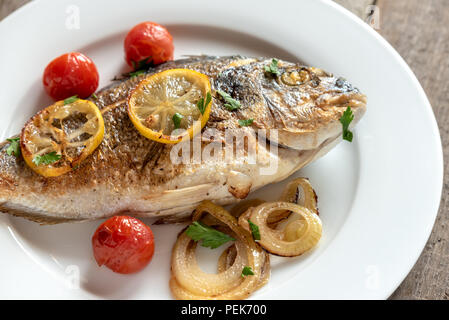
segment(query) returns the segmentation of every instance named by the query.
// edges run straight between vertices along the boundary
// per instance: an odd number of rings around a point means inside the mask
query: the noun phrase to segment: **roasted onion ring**
[[[298,178],[289,182],[286,186],[281,195],[279,201],[295,203],[307,208],[318,214],[317,201],[317,196],[308,179],[306,178]],[[290,211],[278,211],[269,216],[268,223],[271,227],[275,227],[279,222],[285,219],[290,215]]]
[[[249,210],[239,218],[239,222],[245,229],[249,230],[248,219],[259,227],[261,238],[258,242],[265,250],[275,255],[292,257],[300,255],[314,247],[318,242],[321,237],[322,231],[321,221],[317,214],[306,208],[289,202],[271,202],[262,204],[255,208]],[[268,219],[271,214],[279,210],[292,212],[283,228],[273,229],[268,226]]]
[[[218,267],[217,269],[219,273],[224,271],[231,266],[236,257],[237,253],[235,245],[233,245],[224,250],[220,256],[218,262]],[[269,281],[270,275],[270,264],[269,255],[265,253],[265,262],[262,268],[262,274],[258,285],[258,289],[262,287]]]
[[[236,240],[226,255],[231,254],[231,250],[235,250],[235,257],[231,259],[225,259],[225,263],[219,262],[219,274],[208,274],[201,271],[196,260],[195,253],[196,243],[187,235],[185,231],[181,233],[176,242],[172,253],[170,286],[173,296],[178,299],[244,299],[268,280],[270,267],[268,255],[254,241],[249,233],[240,226],[235,218],[223,208],[208,201],[204,201],[198,206],[193,215],[192,220],[196,221],[201,219],[204,214],[208,213],[225,225]],[[242,277],[242,271],[245,266],[250,266],[255,275]]]
[[[237,218],[249,209],[253,207],[255,207],[265,202],[264,200],[258,199],[250,199],[242,201],[241,201],[231,208],[230,213],[233,216]]]

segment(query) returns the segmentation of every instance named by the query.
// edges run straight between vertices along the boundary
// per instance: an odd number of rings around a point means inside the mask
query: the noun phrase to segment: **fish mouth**
[[[316,106],[320,108],[347,108],[348,106],[352,109],[362,108],[366,108],[367,101],[367,97],[363,94],[357,91],[353,91],[355,92],[335,94],[329,93],[325,93],[318,97],[316,101]]]
[[[366,111],[367,101],[367,97],[356,89],[350,91],[342,92],[328,92],[321,94],[310,108],[303,108],[299,114],[305,118],[309,117],[315,112],[319,114],[320,121],[307,123],[303,126],[292,125],[288,122],[277,128],[274,135],[271,128],[267,134],[267,139],[279,146],[299,150],[312,150],[320,148],[324,141],[342,135],[342,126],[339,120],[345,110],[350,107],[354,115],[354,119],[351,124],[350,128],[354,127],[362,117]],[[267,103],[270,108],[269,99]]]

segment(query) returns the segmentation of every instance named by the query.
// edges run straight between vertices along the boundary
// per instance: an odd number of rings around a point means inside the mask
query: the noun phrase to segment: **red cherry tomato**
[[[132,28],[127,35],[124,42],[125,58],[129,66],[133,67],[134,69],[138,69],[139,62],[144,61],[152,62],[154,64],[159,64],[173,59],[174,46],[172,37],[165,27],[153,22],[143,22]]]
[[[147,265],[151,261],[154,251],[154,239],[153,234],[150,228],[138,219],[127,216],[117,216],[109,219],[99,226],[92,238],[92,243],[94,256],[99,266],[105,265],[113,271],[119,273],[125,274],[132,273],[139,271]]]
[[[76,95],[81,98],[86,98],[93,94],[98,87],[99,81],[99,75],[96,67],[92,60],[83,54],[75,52],[71,52],[58,57],[49,63],[45,69],[43,76],[43,83],[46,91],[54,100],[61,100]]]

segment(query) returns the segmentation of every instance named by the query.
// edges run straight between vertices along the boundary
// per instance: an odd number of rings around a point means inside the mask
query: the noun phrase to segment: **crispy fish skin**
[[[267,184],[283,180],[296,171],[326,153],[341,140],[341,126],[339,119],[349,104],[352,108],[355,118],[350,128],[354,126],[366,111],[366,97],[344,79],[335,77],[321,70],[279,60],[279,77],[265,72],[264,67],[270,64],[271,59],[251,58],[237,56],[223,57],[200,56],[169,62],[149,70],[146,75],[173,68],[189,68],[210,76],[213,92],[213,104],[210,118],[204,129],[215,129],[219,134],[212,139],[202,138],[201,146],[203,150],[212,144],[226,145],[225,130],[232,130],[235,134],[248,136],[247,144],[255,146],[258,154],[256,163],[250,163],[248,152],[228,162],[219,157],[212,160],[203,159],[198,163],[173,163],[170,158],[170,150],[176,146],[157,143],[140,135],[129,119],[126,108],[126,97],[145,75],[117,82],[98,92],[95,102],[101,110],[105,121],[105,134],[102,144],[76,169],[59,177],[45,178],[28,168],[22,158],[6,155],[7,141],[0,145],[0,211],[44,224],[51,224],[104,218],[123,213],[144,217],[170,216],[188,214],[200,202],[207,199],[223,205],[235,202],[246,197],[248,193]],[[241,109],[228,112],[216,90],[223,90],[241,102]],[[258,137],[253,129],[278,129],[278,136]],[[260,168],[268,167],[273,161],[277,161],[277,170],[271,175],[262,174]],[[271,140],[279,146],[277,154],[259,141]],[[237,120],[254,119],[252,127],[240,127]]]

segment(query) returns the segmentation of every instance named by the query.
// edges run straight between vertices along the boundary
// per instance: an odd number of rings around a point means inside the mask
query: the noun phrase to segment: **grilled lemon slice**
[[[70,171],[77,166],[98,147],[102,140],[104,135],[104,121],[100,111],[96,105],[90,101],[70,98],[63,101],[59,101],[39,112],[28,121],[22,130],[21,135],[21,149],[24,159],[28,166],[36,172],[46,177],[51,177],[58,176]]]
[[[150,76],[141,81],[128,98],[128,113],[131,120],[139,132],[148,139],[167,144],[179,142],[184,139],[189,138],[200,132],[208,120],[211,106],[211,87],[209,79],[206,75],[187,69],[171,69]]]

